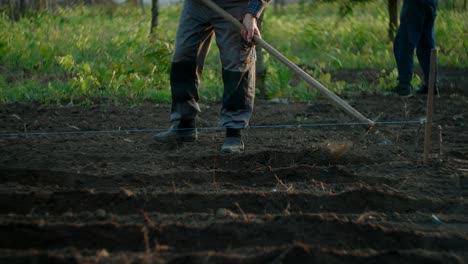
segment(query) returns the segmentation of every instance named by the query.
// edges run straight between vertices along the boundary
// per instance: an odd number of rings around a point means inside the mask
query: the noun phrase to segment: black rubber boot
[[[152,139],[159,142],[192,142],[198,140],[198,135],[197,131],[195,127],[195,120],[187,120],[185,121],[181,120],[178,126],[174,125],[169,128],[168,130],[154,135]]]
[[[226,132],[226,136],[224,140],[224,142],[221,148],[221,152],[224,153],[239,153],[243,151],[244,149],[244,144],[242,140],[241,135],[240,129],[236,129],[228,128]]]
[[[398,94],[401,97],[409,97],[413,96],[412,92],[411,87],[410,85],[405,85],[399,84],[398,86],[394,88],[394,92]]]

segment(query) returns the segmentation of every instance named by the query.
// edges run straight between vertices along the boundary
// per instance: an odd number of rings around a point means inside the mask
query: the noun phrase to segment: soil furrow
[[[443,96],[434,100],[434,129],[429,163],[422,164],[424,126],[422,122],[396,124],[402,120],[421,120],[425,115],[426,99],[418,96],[406,99],[368,95],[344,98],[367,117],[383,121],[396,121],[394,125],[379,124],[374,131],[367,134],[360,127],[332,126],[313,128],[247,129],[242,132],[246,148],[242,154],[226,155],[218,153],[225,134],[224,129],[215,132],[201,131],[198,142],[169,144],[149,142],[152,133],[138,133],[22,136],[0,139],[0,263],[288,263],[464,263],[468,261],[468,203],[466,199],[468,182],[466,142],[466,100],[459,96]],[[0,122],[4,131],[90,131],[139,128],[164,128],[171,108],[147,104],[130,108],[114,105],[86,107],[42,107],[27,103],[0,107]],[[274,104],[264,101],[258,101],[250,125],[265,125],[303,123],[348,123],[353,121],[327,102],[317,97],[309,104],[298,103]],[[196,119],[200,127],[217,125],[220,105],[207,105]],[[342,153],[333,152],[331,146],[350,146],[351,141],[355,143]]]
[[[351,250],[370,248],[378,250],[392,249],[396,250],[413,249],[424,249],[434,251],[463,253],[468,246],[468,236],[454,233],[428,233],[419,231],[394,229],[372,224],[357,224],[353,222],[305,215],[288,217],[278,216],[266,221],[253,219],[221,222],[214,222],[209,225],[187,225],[176,223],[157,226],[149,226],[134,224],[119,224],[111,222],[100,222],[81,224],[50,224],[38,222],[34,223],[0,223],[0,236],[9,238],[0,241],[0,248],[21,249],[57,249],[67,247],[72,247],[82,249],[100,249],[105,248],[110,251],[128,250],[133,251],[145,251],[147,246],[145,242],[145,236],[148,240],[148,247],[154,248],[156,240],[159,245],[167,246],[171,249],[186,252],[205,250],[223,250],[235,248],[262,246],[276,246],[299,241],[303,243],[329,248]]]
[[[278,184],[278,179],[282,181],[294,183],[301,182],[319,181],[331,184],[364,182],[368,184],[387,184],[392,185],[397,184],[400,180],[380,177],[360,176],[353,174],[338,166],[319,167],[317,166],[299,165],[297,166],[272,169],[267,167],[261,167],[252,171],[246,171],[238,170],[228,171],[220,169],[212,170],[178,170],[174,172],[161,173],[152,175],[139,173],[129,173],[117,175],[109,175],[101,176],[86,174],[47,170],[34,169],[6,168],[0,169],[0,183],[16,183],[33,186],[47,186],[51,185],[55,186],[72,188],[95,187],[100,185],[111,186],[122,186],[131,185],[135,187],[152,185],[165,186],[180,186],[186,184],[209,184],[214,182],[221,183],[229,183],[238,185],[259,186],[274,186]]]
[[[28,263],[45,264],[54,263],[58,264],[65,263],[81,263],[85,262],[96,263],[160,263],[165,260],[168,264],[185,263],[219,263],[242,264],[276,263],[343,263],[400,263],[404,264],[423,263],[442,263],[446,264],[457,263],[464,263],[463,258],[449,253],[427,251],[429,250],[390,250],[376,251],[371,249],[358,251],[321,248],[301,243],[296,243],[289,245],[274,247],[267,247],[243,248],[238,250],[216,251],[201,251],[183,254],[178,254],[166,252],[152,252],[148,254],[140,252],[113,252],[107,255],[101,251],[95,251],[71,249],[66,251],[48,250],[0,250],[0,263]]]
[[[189,193],[175,192],[161,193],[157,192],[153,193],[128,193],[123,191],[117,192],[96,192],[92,190],[85,191],[49,192],[0,193],[0,213],[15,213],[19,214],[40,213],[52,213],[57,214],[69,212],[90,211],[104,208],[108,211],[116,214],[137,213],[141,210],[166,213],[201,212],[211,213],[220,208],[236,210],[240,208],[247,213],[280,213],[285,211],[311,213],[315,212],[360,213],[368,211],[397,212],[403,213],[416,212],[434,212],[450,214],[468,212],[467,203],[456,199],[448,200],[424,198],[415,198],[404,194],[368,188],[363,188],[336,194],[316,195],[309,193],[289,192],[222,192]]]

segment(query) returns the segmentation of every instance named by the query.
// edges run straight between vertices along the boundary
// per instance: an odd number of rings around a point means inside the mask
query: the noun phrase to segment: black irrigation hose
[[[156,128],[152,129],[147,129],[105,130],[76,131],[62,131],[40,132],[27,132],[5,133],[0,133],[0,137],[42,136],[57,135],[79,135],[102,134],[127,133],[157,132],[165,131],[168,128]],[[287,124],[265,125],[257,125],[249,126],[248,129],[269,129],[292,128],[304,128],[321,127],[344,126],[360,126],[368,124],[367,122],[350,122],[346,123],[313,123],[305,124],[301,123],[295,124]],[[375,125],[391,125],[414,124],[423,124],[427,121],[423,120],[412,120],[410,121],[385,121],[375,122]],[[196,129],[199,130],[209,131],[211,130],[216,131],[224,129],[223,127],[201,127]]]

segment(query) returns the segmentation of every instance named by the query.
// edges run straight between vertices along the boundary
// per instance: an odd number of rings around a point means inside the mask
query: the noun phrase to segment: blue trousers
[[[394,42],[394,54],[398,70],[398,80],[400,85],[410,85],[413,73],[413,65],[414,51],[416,48],[416,54],[424,75],[424,84],[428,84],[430,65],[431,50],[435,47],[435,34],[434,27],[438,4],[438,0],[405,0],[401,9],[400,24]]]

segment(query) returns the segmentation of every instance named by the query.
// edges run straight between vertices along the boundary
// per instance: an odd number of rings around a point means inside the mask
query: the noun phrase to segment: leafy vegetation
[[[180,5],[160,8],[159,27],[156,33],[157,39],[148,38],[150,18],[149,9],[144,17],[138,8],[124,5],[112,8],[106,7],[79,7],[40,13],[30,18],[24,18],[12,23],[6,16],[0,17],[0,103],[24,101],[36,101],[48,104],[88,103],[97,98],[106,98],[113,102],[150,100],[160,102],[170,102],[168,75],[180,8]],[[267,10],[262,37],[297,64],[301,65],[312,75],[336,93],[341,94],[357,86],[344,82],[332,82],[332,71],[342,69],[378,69],[383,71],[376,85],[380,86],[372,91],[380,92],[391,87],[395,77],[392,45],[387,39],[388,20],[385,7],[380,0],[371,4],[356,6],[351,15],[341,18],[336,4],[300,4],[287,6],[285,12],[277,14]],[[464,13],[440,10],[437,22],[437,37],[440,50],[440,65],[468,67],[466,29],[468,16]],[[298,80],[289,70],[267,54],[264,55],[268,66],[267,86],[270,97],[287,97],[302,100],[309,100],[318,94]],[[221,97],[222,87],[218,50],[214,47],[209,54],[202,81],[201,96],[206,100],[217,100]],[[370,89],[370,85],[358,84],[359,89]]]

